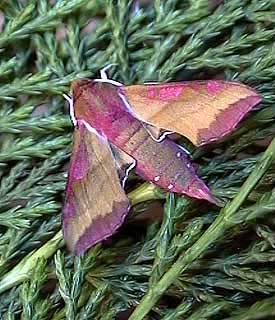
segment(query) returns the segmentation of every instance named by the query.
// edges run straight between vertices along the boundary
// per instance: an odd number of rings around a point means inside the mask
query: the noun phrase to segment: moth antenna
[[[117,65],[116,63],[113,63],[109,64],[102,69],[101,68],[100,73],[101,79],[105,80],[109,80],[108,75],[106,71],[112,67],[113,66]]]
[[[74,126],[76,126],[77,122],[76,118],[75,117],[74,113],[73,98],[66,94],[63,94],[63,96],[69,103],[70,116]]]
[[[160,82],[156,81],[148,81],[150,82],[145,82],[144,85],[151,85],[160,84]]]
[[[110,64],[104,67],[104,68],[100,70],[100,73],[101,79],[106,80],[108,80],[108,75],[106,71],[112,66],[114,65],[112,64]]]
[[[102,69],[100,70],[100,74],[101,78],[99,79],[94,79],[94,81],[99,82],[109,83],[114,85],[117,86],[122,86],[123,84],[119,82],[108,78],[107,72],[106,71],[111,67],[118,64],[114,63],[110,63],[112,64],[109,64]]]
[[[119,87],[123,86],[123,84],[117,81],[109,79],[95,79],[92,81],[96,82],[100,82],[114,84],[112,85],[117,86]]]

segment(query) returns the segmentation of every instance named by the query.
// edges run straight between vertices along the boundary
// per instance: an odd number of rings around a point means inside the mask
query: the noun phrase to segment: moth
[[[93,80],[83,79],[73,81],[71,88],[70,111],[74,127],[72,156],[70,162],[63,213],[63,234],[69,249],[77,255],[82,255],[88,248],[112,235],[122,224],[130,208],[130,204],[124,190],[124,185],[131,169],[135,168],[137,174],[165,190],[195,198],[215,202],[206,184],[198,177],[186,151],[180,146],[169,138],[168,134],[174,132],[184,136],[197,146],[207,144],[223,137],[234,129],[242,119],[260,100],[259,95],[248,86],[235,82],[212,80],[124,86],[116,81],[108,79],[103,73],[102,79]]]

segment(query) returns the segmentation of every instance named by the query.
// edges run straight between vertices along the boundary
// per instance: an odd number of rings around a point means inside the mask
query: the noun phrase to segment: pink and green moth
[[[95,80],[82,79],[73,81],[71,88],[72,94],[70,101],[71,117],[75,127],[73,139],[73,146],[63,211],[63,234],[69,249],[77,255],[82,255],[88,248],[112,235],[122,224],[130,208],[130,204],[124,190],[124,184],[131,169],[135,168],[136,172],[145,179],[168,191],[214,202],[212,195],[205,183],[198,177],[186,151],[166,135],[175,132],[188,138],[194,145],[199,146],[218,140],[230,132],[254,106],[260,102],[260,96],[248,86],[235,82],[213,80],[125,86],[108,78],[102,72],[102,78]]]

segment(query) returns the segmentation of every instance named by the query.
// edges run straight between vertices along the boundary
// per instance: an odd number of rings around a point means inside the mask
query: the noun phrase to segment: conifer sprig
[[[275,293],[274,279],[275,241],[275,191],[274,146],[275,124],[275,78],[274,69],[275,1],[244,0],[220,1],[212,0],[168,1],[82,0],[38,1],[2,0],[0,7],[0,319],[118,319],[123,312],[131,319],[164,319],[218,319],[237,320],[273,318]],[[255,88],[262,97],[262,103],[241,123],[240,127],[221,142],[208,148],[196,148],[184,139],[178,141],[190,149],[199,173],[208,184],[222,207],[218,207],[169,194],[133,175],[127,190],[133,208],[125,224],[109,242],[95,246],[82,258],[73,257],[66,248],[61,231],[61,215],[73,127],[69,118],[69,109],[61,94],[69,94],[71,80],[83,77],[99,78],[99,70],[111,63],[115,63],[109,71],[110,78],[129,84],[150,81],[172,81],[215,78],[240,81]]]

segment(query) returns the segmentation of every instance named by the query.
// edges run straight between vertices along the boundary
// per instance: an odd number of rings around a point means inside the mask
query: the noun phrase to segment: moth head
[[[72,84],[71,85],[71,91],[74,98],[74,100],[78,98],[82,93],[90,87],[92,87],[95,83],[92,81],[88,79],[82,78],[84,79],[79,79],[73,80]]]
[[[77,79],[72,82],[71,87],[71,91],[73,99],[73,112],[75,116],[75,118],[79,120],[84,119],[86,119],[90,114],[90,118],[92,116],[91,111],[90,104],[89,102],[93,101],[93,90],[96,83],[95,82],[88,79]]]

